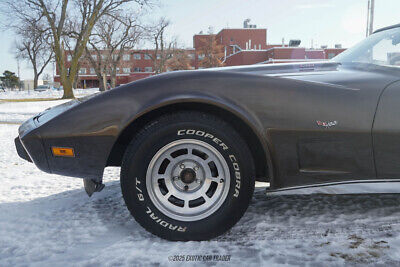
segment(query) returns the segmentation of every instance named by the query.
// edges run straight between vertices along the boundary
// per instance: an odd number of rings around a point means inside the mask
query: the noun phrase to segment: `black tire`
[[[253,194],[255,182],[255,170],[252,156],[246,143],[238,133],[226,122],[215,116],[200,112],[179,112],[160,117],[147,125],[134,137],[126,150],[121,167],[121,189],[126,204],[133,217],[140,225],[153,234],[165,239],[174,241],[209,240],[224,233],[236,224],[244,214],[249,204]],[[146,182],[147,169],[154,156],[161,149],[169,143],[185,139],[199,140],[212,146],[222,155],[229,169],[230,178],[229,189],[225,189],[226,197],[218,209],[207,217],[193,221],[185,221],[169,217],[158,208],[150,198]],[[201,133],[208,133],[207,137]]]

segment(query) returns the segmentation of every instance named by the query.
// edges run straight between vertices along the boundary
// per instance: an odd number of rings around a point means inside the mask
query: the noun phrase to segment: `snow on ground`
[[[175,255],[231,255],[230,264],[254,266],[305,265],[318,266],[325,265],[362,265],[367,264],[400,265],[400,195],[309,196],[266,196],[263,188],[257,188],[250,208],[238,224],[230,231],[217,239],[206,242],[169,242],[153,236],[141,228],[130,215],[124,204],[118,182],[119,168],[107,168],[105,174],[105,189],[89,199],[82,187],[82,180],[73,178],[43,173],[33,165],[19,158],[15,152],[13,140],[17,135],[18,125],[9,125],[0,123],[0,266],[96,266],[100,265],[113,266],[132,266],[163,265],[180,266],[187,263],[170,262],[167,257]],[[36,106],[25,108],[19,112],[34,113]],[[5,116],[4,120],[12,120],[14,109],[9,116]],[[207,262],[212,265],[226,265],[222,262]],[[46,105],[55,104],[55,100]]]
[[[64,92],[60,91],[52,90],[47,90],[43,92],[29,91],[12,91],[8,90],[5,92],[0,91],[0,122],[17,123],[21,123],[29,118],[46,109],[49,107],[61,104],[66,102],[70,100],[55,100],[47,101],[25,102],[9,102],[6,100],[13,99],[25,99],[48,98],[61,98]],[[74,93],[77,98],[82,97],[98,92],[98,88],[92,88],[90,89],[75,89]]]
[[[0,99],[13,99],[34,98],[60,98],[64,95],[62,90],[55,90],[51,89],[44,91],[40,92],[32,90],[21,91],[15,90],[11,90],[7,89],[4,93],[4,91],[0,91]],[[76,97],[82,97],[99,91],[99,89],[97,88],[92,88],[88,89],[74,89],[74,93]]]
[[[52,106],[58,105],[70,101],[68,100],[54,100],[52,101],[47,101],[25,102],[0,102],[0,122],[4,122],[21,123],[31,117],[48,108]]]

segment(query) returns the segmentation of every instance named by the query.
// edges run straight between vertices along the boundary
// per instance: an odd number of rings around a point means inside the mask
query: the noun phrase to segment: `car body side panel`
[[[396,82],[388,86],[384,91],[381,96],[375,119],[373,130],[373,135],[376,165],[378,178],[383,179],[396,179],[400,178],[400,82]]]
[[[154,89],[154,83],[148,83],[142,80],[142,84],[137,82],[133,91],[128,84],[125,88],[108,92],[91,99],[76,107],[61,114],[55,119],[49,121],[40,127],[52,172],[55,173],[79,177],[89,177],[95,179],[100,179],[109,154],[120,133],[131,123],[140,116],[160,107],[176,103],[189,102],[205,103],[215,105],[234,113],[249,125],[264,143],[264,150],[267,151],[266,140],[262,125],[250,111],[226,99],[212,94],[201,89],[191,90],[170,84],[173,89],[169,91],[165,89],[166,83]],[[53,157],[51,153],[51,146],[72,147],[76,148],[75,158],[65,158]],[[192,88],[191,83],[184,83]]]
[[[222,71],[192,71],[168,73],[145,79],[117,88],[92,98],[62,113],[42,125],[38,129],[43,140],[51,172],[78,177],[100,179],[109,154],[120,133],[131,123],[144,114],[163,106],[183,102],[201,102],[219,106],[235,114],[249,125],[259,138],[270,161],[272,185],[274,188],[357,179],[376,179],[373,157],[371,128],[380,93],[385,85],[397,79],[395,76],[373,71],[348,69],[343,67],[334,68],[330,65],[323,74],[316,71],[291,75],[285,74],[280,77],[272,77],[260,74],[263,68],[257,68],[257,75],[250,72],[230,70]],[[76,150],[76,158],[56,158],[51,155],[51,146],[73,146]],[[337,121],[336,125],[329,127],[318,126],[317,121],[330,122]]]
[[[372,145],[371,129],[379,96],[386,84],[398,79],[395,75],[388,75],[383,72],[340,67],[339,71],[325,72],[321,74],[316,73],[292,75],[287,78],[310,82],[291,87],[296,94],[291,98],[284,95],[278,95],[279,102],[276,109],[281,105],[291,107],[280,112],[276,119],[285,120],[275,129],[267,129],[277,160],[280,164],[278,168],[279,174],[275,179],[274,187],[276,188],[332,182],[375,179],[376,175]],[[330,127],[322,127],[317,125],[317,121],[330,122],[338,122]]]
[[[371,133],[371,127],[378,94],[374,91],[370,91],[341,88],[328,88],[314,84],[302,85],[298,84],[297,89],[302,88],[305,94],[298,94],[294,91],[278,96],[279,102],[275,107],[278,111],[280,104],[289,108],[275,112],[269,112],[263,116],[273,116],[274,124],[280,127],[269,127],[265,125],[269,141],[273,147],[274,156],[279,163],[278,168],[279,174],[274,179],[274,187],[284,187],[349,180],[359,177],[366,179],[375,179],[375,173],[373,159]],[[325,123],[334,123],[329,127],[318,125],[318,121]],[[364,102],[365,104],[361,106],[354,104]]]

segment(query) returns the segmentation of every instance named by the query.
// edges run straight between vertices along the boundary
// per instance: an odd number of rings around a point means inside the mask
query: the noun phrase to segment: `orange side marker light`
[[[52,147],[52,150],[53,156],[66,157],[75,157],[74,150],[73,148],[57,147]]]

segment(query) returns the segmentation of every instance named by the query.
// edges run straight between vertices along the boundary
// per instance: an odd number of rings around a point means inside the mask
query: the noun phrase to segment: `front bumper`
[[[40,170],[50,173],[53,173],[50,167],[49,158],[49,147],[45,145],[45,141],[43,137],[41,132],[44,125],[66,111],[76,106],[80,103],[78,100],[73,100],[63,104],[50,108],[40,113],[24,122],[19,128],[19,136],[15,140],[16,149],[18,154],[21,158],[29,161],[34,163]],[[47,130],[47,135],[49,132]]]
[[[33,163],[41,170],[50,173],[50,169],[41,137],[37,126],[34,121],[36,117],[35,117],[28,120],[21,125],[19,129],[19,136],[15,140],[15,144],[18,155],[23,159]]]
[[[22,124],[19,129],[19,136],[15,140],[15,145],[19,156],[23,159],[33,162],[41,171],[49,173],[75,177],[92,179],[96,181],[100,180],[103,174],[104,167],[106,166],[108,156],[112,147],[115,142],[115,136],[106,132],[102,132],[103,129],[88,130],[87,123],[91,119],[85,119],[88,113],[92,117],[92,113],[86,111],[86,106],[81,107],[84,111],[77,111],[73,108],[79,105],[79,101],[73,100],[40,113]],[[57,156],[52,153],[52,147],[71,148],[74,150],[74,157]],[[105,129],[109,132],[109,127]]]
[[[19,137],[18,137],[14,140],[16,148],[19,157],[30,162],[32,162],[32,160],[29,156],[27,152],[23,146],[21,142]]]

